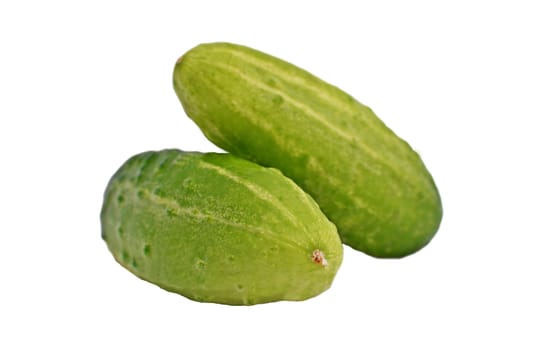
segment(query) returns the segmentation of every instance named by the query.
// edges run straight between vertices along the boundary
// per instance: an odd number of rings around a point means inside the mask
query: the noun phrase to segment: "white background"
[[[544,312],[543,143],[544,91],[544,12],[537,1],[289,1],[5,1],[0,4],[0,204],[0,349],[259,349],[324,349],[328,348],[401,349],[544,349]],[[218,151],[186,117],[172,89],[171,75],[175,59],[198,43],[226,40],[260,49],[295,63],[345,90],[372,108],[388,125],[419,151],[441,190],[445,213],[440,231],[430,245],[416,255],[400,260],[377,260],[346,247],[344,261],[332,287],[322,295],[304,302],[282,302],[245,308],[196,303],[136,278],[116,263],[101,240],[99,217],[103,191],[111,174],[131,155],[147,150],[174,147],[186,150]]]

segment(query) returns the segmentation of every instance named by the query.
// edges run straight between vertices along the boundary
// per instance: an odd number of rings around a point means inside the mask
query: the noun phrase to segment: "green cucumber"
[[[234,154],[265,166],[276,167],[293,180],[316,200],[325,214],[335,223],[344,242],[354,248],[376,257],[402,257],[416,252],[427,244],[438,230],[442,216],[441,199],[432,177],[417,153],[382,122],[371,109],[336,87],[287,62],[247,47],[226,43],[201,44],[186,53],[176,63],[173,75],[174,88],[187,114],[214,144]]]
[[[141,153],[127,160],[111,179],[105,192],[101,215],[102,235],[115,259],[132,273],[169,291],[175,292],[197,301],[237,305],[247,305],[284,300],[303,300],[317,295],[329,288],[342,261],[343,247],[335,227],[320,210],[314,200],[278,170],[264,167],[228,154],[207,154],[174,150]]]

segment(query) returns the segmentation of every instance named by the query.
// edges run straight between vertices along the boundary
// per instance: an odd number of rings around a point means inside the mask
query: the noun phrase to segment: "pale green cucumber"
[[[186,53],[176,63],[173,75],[174,88],[187,114],[214,144],[234,154],[266,166],[276,167],[312,195],[326,215],[335,223],[344,242],[352,247],[377,257],[402,257],[418,251],[430,241],[438,229],[442,216],[441,200],[433,179],[419,156],[409,145],[390,130],[369,108],[334,86],[287,62],[247,47],[226,43],[201,44]]]
[[[157,152],[147,152],[132,157],[114,174],[106,189],[101,213],[102,235],[115,259],[134,274],[165,289],[198,301],[238,305],[247,305],[284,300],[303,300],[317,295],[329,288],[342,260],[343,248],[335,227],[320,210],[316,202],[293,182],[275,169],[263,167],[229,154],[208,154],[184,152],[177,150],[164,150]]]

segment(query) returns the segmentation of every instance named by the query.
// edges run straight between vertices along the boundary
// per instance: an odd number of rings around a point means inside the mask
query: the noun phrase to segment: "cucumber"
[[[205,154],[171,149],[141,153],[127,160],[113,176],[107,186],[101,213],[102,236],[115,259],[124,267],[140,278],[196,301],[238,305],[249,305],[284,300],[302,300],[318,295],[329,288],[342,261],[343,247],[335,226],[326,217],[312,198],[276,169],[266,168],[229,154]]]
[[[214,144],[231,153],[266,166],[277,168],[293,180],[316,200],[325,214],[335,223],[345,244],[376,257],[399,258],[414,253],[429,243],[438,230],[442,216],[442,206],[440,196],[432,177],[417,153],[382,122],[371,109],[336,87],[289,63],[254,49],[229,43],[212,43],[200,45],[188,51],[176,63],[173,74],[174,89],[188,115]]]

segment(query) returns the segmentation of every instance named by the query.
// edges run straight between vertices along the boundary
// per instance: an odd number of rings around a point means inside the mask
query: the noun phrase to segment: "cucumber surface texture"
[[[231,153],[265,166],[278,168],[314,198],[331,221],[335,223],[344,243],[375,257],[398,258],[414,253],[429,243],[439,228],[442,216],[442,205],[439,193],[431,175],[418,154],[379,119],[372,110],[338,88],[285,61],[248,47],[227,43],[211,43],[199,45],[185,53],[176,63],[173,74],[174,89],[188,115],[214,144]]]
[[[312,198],[278,170],[264,167],[229,154],[186,152],[173,149],[141,153],[127,160],[113,176],[106,187],[101,214],[102,236],[115,259],[132,273],[169,291],[178,293],[196,301],[236,305],[249,305],[284,300],[303,300],[318,295],[329,288],[342,261],[343,247],[335,226],[326,217]]]

